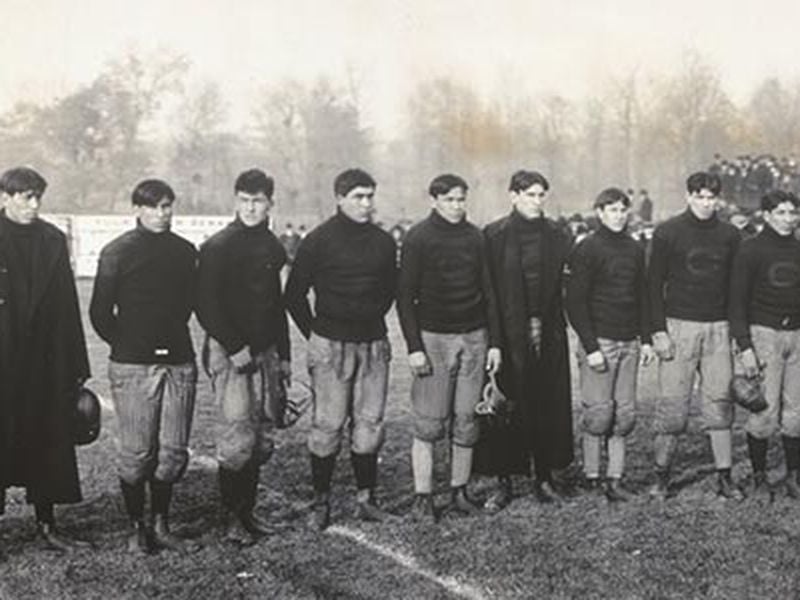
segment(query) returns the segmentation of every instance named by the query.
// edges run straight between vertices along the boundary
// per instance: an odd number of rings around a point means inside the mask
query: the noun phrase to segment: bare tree
[[[180,194],[186,199],[189,210],[196,212],[218,212],[228,206],[218,201],[219,197],[226,194],[233,176],[230,156],[235,140],[222,130],[226,117],[226,107],[218,83],[206,82],[195,92],[185,94],[176,111],[174,121],[177,125],[172,144],[170,166]]]

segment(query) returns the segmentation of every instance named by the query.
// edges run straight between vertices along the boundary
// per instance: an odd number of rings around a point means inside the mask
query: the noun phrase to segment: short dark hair
[[[346,196],[349,192],[358,187],[376,188],[377,184],[373,177],[363,169],[355,168],[351,168],[342,172],[335,178],[333,186],[334,194],[342,197]]]
[[[131,197],[133,206],[144,206],[155,207],[162,199],[166,198],[171,202],[175,202],[175,194],[173,190],[167,183],[162,180],[156,179],[148,179],[140,182],[135,188]]]
[[[467,192],[469,188],[465,180],[460,176],[453,174],[443,174],[434,178],[430,183],[428,191],[430,196],[434,198],[448,193],[453,189],[460,188],[465,192]]]
[[[760,207],[762,211],[771,212],[781,204],[787,202],[792,203],[796,208],[800,207],[800,199],[793,193],[782,190],[774,190],[762,196],[760,203]]]
[[[619,188],[611,187],[613,188],[608,188],[599,193],[594,202],[593,208],[598,209],[602,209],[607,206],[621,201],[625,207],[631,207],[631,200],[629,196]]]
[[[703,188],[709,190],[714,196],[718,196],[722,189],[722,185],[720,177],[717,174],[702,171],[691,174],[686,181],[686,185],[688,193],[692,194],[700,192]]]
[[[235,182],[234,189],[234,193],[243,192],[250,194],[257,194],[263,192],[270,200],[274,192],[274,181],[272,177],[267,176],[265,172],[257,168],[253,168],[240,173]]]
[[[549,191],[549,182],[542,174],[536,171],[519,170],[511,176],[508,190],[512,192],[520,192],[528,189],[538,183],[545,191]]]
[[[0,179],[0,191],[12,195],[23,192],[33,192],[38,196],[42,196],[47,186],[47,183],[43,176],[33,169],[28,167],[17,167],[5,171]]]

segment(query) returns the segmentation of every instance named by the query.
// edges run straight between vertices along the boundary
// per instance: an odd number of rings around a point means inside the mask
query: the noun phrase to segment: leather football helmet
[[[73,443],[76,445],[86,445],[96,441],[99,436],[101,427],[101,407],[98,396],[91,390],[86,387],[82,386],[78,388],[73,417]]]

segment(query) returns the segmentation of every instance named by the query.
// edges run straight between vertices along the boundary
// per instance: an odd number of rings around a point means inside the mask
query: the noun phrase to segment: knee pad
[[[748,416],[745,428],[747,433],[758,439],[768,439],[780,429],[777,416],[773,417],[762,414],[752,414]],[[785,431],[787,425],[784,421],[783,428]]]
[[[189,456],[187,448],[166,448],[162,447],[159,454],[158,464],[155,470],[155,479],[168,483],[174,483],[183,476],[188,465]]]
[[[444,420],[440,419],[427,418],[417,416],[414,420],[414,437],[427,442],[435,442],[444,438],[446,429]]]
[[[456,444],[465,447],[472,447],[477,443],[479,436],[479,427],[474,415],[455,415],[453,419],[452,441]]]
[[[657,434],[677,435],[685,432],[688,424],[688,410],[683,399],[677,400],[666,400],[662,399],[657,401],[653,425],[654,432]]]
[[[707,430],[711,430],[730,429],[733,423],[733,403],[729,398],[715,400],[710,402],[708,407],[704,407],[704,425]]]
[[[613,404],[609,403],[608,404],[594,405],[585,409],[583,416],[584,429],[589,433],[596,436],[603,436],[607,435],[611,432],[614,414]]]
[[[340,449],[342,434],[341,430],[327,431],[313,427],[309,435],[308,444],[309,451],[316,456],[323,456],[337,455]]]
[[[249,422],[241,422],[233,423],[228,426],[218,441],[218,446],[217,450],[219,463],[228,470],[240,470],[250,459],[252,455],[256,440],[254,431]]]
[[[352,451],[358,454],[374,454],[379,450],[383,442],[384,436],[384,426],[382,421],[374,422],[360,420],[355,422],[352,433]]]
[[[120,458],[118,471],[119,477],[127,483],[134,484],[151,478],[156,468],[156,457],[155,452],[149,451],[142,453],[126,453],[123,451]]]
[[[618,414],[615,420],[613,430],[613,435],[624,437],[630,434],[634,429],[636,421],[635,415],[633,413],[629,414]]]

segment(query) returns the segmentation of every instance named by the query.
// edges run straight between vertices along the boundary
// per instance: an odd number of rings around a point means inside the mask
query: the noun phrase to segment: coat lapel
[[[32,318],[42,299],[55,272],[55,268],[60,257],[61,251],[60,244],[56,243],[43,224],[39,223],[36,231],[37,242],[34,246],[34,251],[32,259],[33,270],[31,284],[31,299],[28,316]]]

